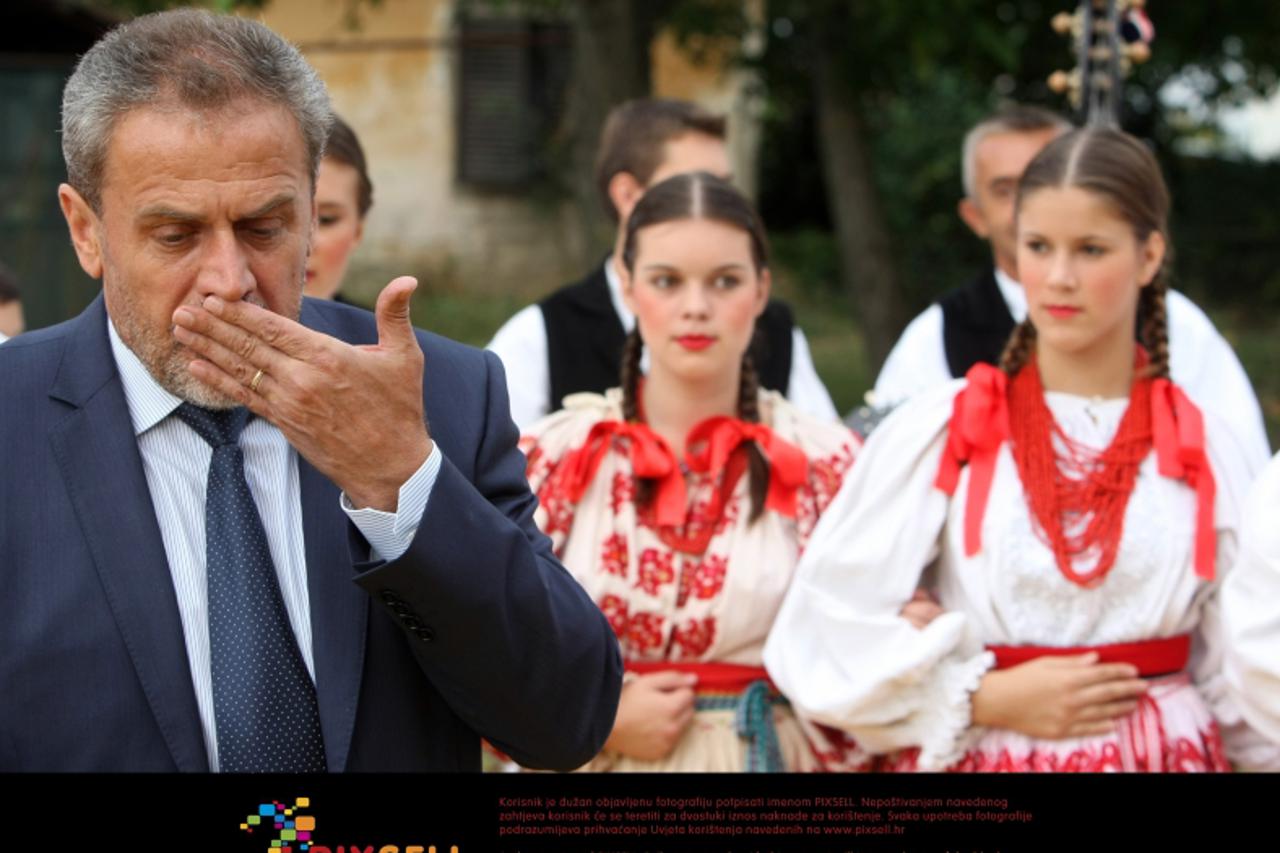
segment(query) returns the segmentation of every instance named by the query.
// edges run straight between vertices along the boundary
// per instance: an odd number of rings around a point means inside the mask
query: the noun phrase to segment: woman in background
[[[354,131],[340,118],[335,116],[316,180],[316,203],[318,222],[306,268],[304,294],[316,298],[341,300],[339,293],[350,257],[362,240],[364,221],[373,201],[373,188],[367,170],[364,152]]]
[[[859,441],[847,428],[806,416],[778,394],[760,389],[747,350],[770,289],[766,238],[757,212],[732,186],[704,172],[673,177],[648,190],[629,218],[625,237],[623,294],[638,322],[625,347],[622,387],[604,394],[570,395],[563,410],[536,424],[523,440],[531,486],[541,501],[536,517],[562,560],[607,615],[617,632],[629,673],[614,729],[604,751],[586,770],[804,770],[857,765],[861,759],[845,739],[802,727],[761,668],[761,650],[805,542],[857,453]]]
[[[1028,297],[1029,317],[1015,332],[999,368],[985,366],[894,413],[877,429],[813,538],[763,656],[770,673],[800,710],[851,733],[865,748],[888,755],[887,768],[973,771],[1215,771],[1229,769],[1228,756],[1247,765],[1269,760],[1234,708],[1221,673],[1222,635],[1217,590],[1236,553],[1238,508],[1249,470],[1210,413],[1201,413],[1169,379],[1164,300],[1168,197],[1158,165],[1143,143],[1119,131],[1085,129],[1061,137],[1036,157],[1021,180],[1017,199],[1018,271]],[[945,613],[920,630],[894,615],[923,579],[933,582]]]

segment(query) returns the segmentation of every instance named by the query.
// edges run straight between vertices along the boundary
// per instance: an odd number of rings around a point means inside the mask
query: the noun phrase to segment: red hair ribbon
[[[594,479],[600,465],[616,438],[627,438],[633,472],[638,477],[658,480],[654,506],[656,524],[678,526],[684,523],[686,504],[685,483],[674,454],[664,440],[644,424],[609,420],[595,423],[583,445],[566,456],[561,471],[570,500],[577,504]]]
[[[1154,379],[1151,396],[1153,441],[1157,455],[1158,472],[1163,476],[1184,481],[1197,493],[1197,503],[1194,564],[1197,576],[1207,581],[1213,579],[1216,556],[1214,518],[1216,485],[1205,449],[1205,433],[1202,413],[1178,386],[1166,379]]]
[[[782,515],[794,518],[796,513],[796,492],[805,481],[808,470],[808,460],[799,448],[776,435],[769,427],[758,423],[750,423],[726,416],[716,416],[700,422],[688,435],[687,445],[697,449],[687,454],[690,470],[701,472],[718,472],[723,470],[731,454],[744,442],[754,441],[769,461],[770,476],[766,502],[767,508]]]
[[[935,481],[935,487],[952,496],[957,486],[961,468],[967,463],[971,469],[968,489],[964,533],[965,556],[974,556],[981,548],[981,527],[993,479],[998,449],[1010,436],[1006,375],[1001,370],[989,364],[980,363],[973,366],[966,376],[967,384],[955,397],[948,435]]]

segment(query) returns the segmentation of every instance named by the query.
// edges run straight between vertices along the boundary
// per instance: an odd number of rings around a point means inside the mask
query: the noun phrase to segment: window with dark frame
[[[459,63],[457,173],[460,182],[495,190],[520,189],[550,173],[549,152],[551,138],[560,120],[569,70],[570,32],[567,23],[507,17],[495,18],[468,18],[459,20]]]

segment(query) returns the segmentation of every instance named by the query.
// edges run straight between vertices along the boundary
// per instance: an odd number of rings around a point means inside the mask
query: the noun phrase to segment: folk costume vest
[[[988,268],[968,284],[944,294],[938,301],[943,314],[943,333],[944,351],[952,378],[964,377],[975,364],[983,363],[997,365],[1016,324],[996,280],[994,268]],[[1145,319],[1145,312],[1140,302],[1135,328],[1135,338]]]

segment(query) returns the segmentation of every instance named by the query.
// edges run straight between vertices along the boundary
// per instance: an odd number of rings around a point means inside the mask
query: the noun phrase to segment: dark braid
[[[622,411],[624,421],[631,423],[640,421],[639,411],[638,390],[641,373],[640,367],[643,351],[643,342],[637,324],[627,336],[622,358],[621,383],[623,396]],[[656,481],[650,478],[637,477],[633,477],[635,490],[635,500],[638,507],[645,508],[651,504],[656,494]]]
[[[763,514],[770,478],[769,465],[757,444],[750,442],[746,447],[751,505],[749,520],[753,523]],[[740,373],[740,389],[738,405],[738,416],[743,422],[756,423],[760,422],[759,405],[759,380],[751,354],[751,346],[743,355]]]
[[[1035,327],[1028,318],[1016,326],[1000,358],[1000,367],[1008,377],[1013,377],[1025,365],[1035,344],[1037,333]]]
[[[1140,341],[1146,349],[1150,359],[1143,375],[1150,378],[1169,378],[1169,356],[1166,299],[1167,290],[1161,273],[1157,273],[1155,279],[1141,291],[1139,315],[1144,318],[1140,332]]]
[[[623,397],[622,407],[623,419],[628,422],[635,422],[639,420],[638,412],[637,393],[643,349],[643,342],[637,326],[631,330],[626,339],[622,357],[621,382]]]

